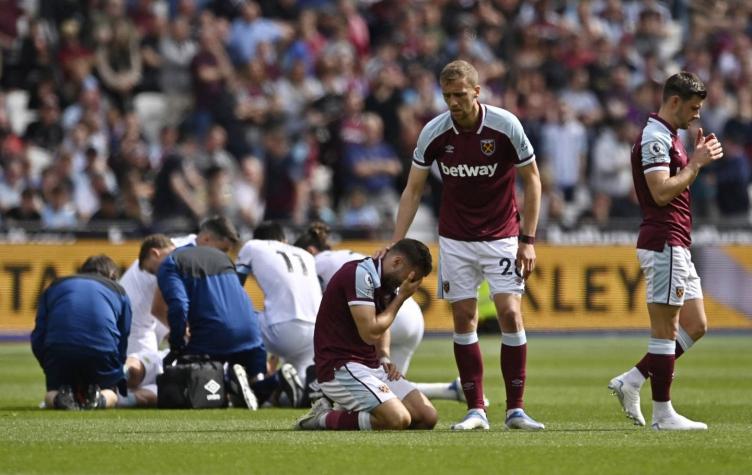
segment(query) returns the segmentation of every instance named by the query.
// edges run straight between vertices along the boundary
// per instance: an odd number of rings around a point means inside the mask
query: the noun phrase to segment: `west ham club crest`
[[[482,153],[486,156],[490,156],[494,153],[495,149],[495,140],[493,139],[482,139],[480,142],[481,149]]]

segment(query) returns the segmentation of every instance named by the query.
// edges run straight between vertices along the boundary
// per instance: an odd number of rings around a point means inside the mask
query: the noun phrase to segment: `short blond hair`
[[[469,63],[463,60],[456,60],[446,65],[442,70],[439,77],[440,84],[466,79],[470,86],[473,87],[477,86],[479,82],[479,78],[478,71]]]

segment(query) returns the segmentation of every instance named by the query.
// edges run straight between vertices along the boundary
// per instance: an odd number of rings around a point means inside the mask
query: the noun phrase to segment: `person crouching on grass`
[[[384,337],[402,304],[418,289],[423,278],[432,271],[431,254],[422,242],[410,239],[403,239],[392,246],[383,258],[375,260],[369,257],[344,264],[334,275],[324,291],[314,330],[314,357],[317,378],[324,396],[315,402],[310,412],[298,420],[295,427],[302,430],[372,430],[432,429],[437,421],[437,412],[425,395],[401,375],[394,364],[380,357],[388,354],[389,342]],[[330,401],[338,404],[341,408],[333,409]]]

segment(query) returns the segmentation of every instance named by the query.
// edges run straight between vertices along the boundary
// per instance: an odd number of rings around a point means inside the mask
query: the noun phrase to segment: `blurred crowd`
[[[461,57],[478,67],[482,84],[481,102],[506,108],[519,116],[536,151],[543,182],[541,229],[554,224],[568,230],[587,223],[606,228],[616,222],[639,217],[630,171],[630,148],[648,114],[658,109],[663,79],[683,68],[697,73],[709,87],[699,126],[721,137],[727,157],[703,172],[692,189],[696,217],[749,224],[752,141],[752,4],[743,0],[578,0],[24,0],[0,0],[0,209],[2,225],[68,229],[120,221],[146,231],[175,232],[192,229],[196,220],[218,212],[230,216],[240,228],[251,228],[263,219],[281,220],[299,226],[315,218],[368,238],[391,226],[419,131],[426,122],[445,109],[436,76],[445,63]],[[435,178],[424,201],[424,225],[432,229],[441,186]],[[685,134],[691,152],[694,129]]]

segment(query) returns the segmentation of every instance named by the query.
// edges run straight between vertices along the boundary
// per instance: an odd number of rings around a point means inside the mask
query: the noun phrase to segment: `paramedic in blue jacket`
[[[98,255],[87,258],[78,274],[57,279],[42,294],[38,303],[35,327],[31,335],[32,351],[45,372],[47,392],[45,398],[46,407],[72,410],[114,407],[118,400],[117,388],[125,389],[123,366],[125,361],[128,336],[131,323],[131,309],[130,302],[123,288],[116,282],[119,272],[117,265],[106,255]]]
[[[186,246],[175,249],[171,241],[165,235],[151,235],[144,240],[139,255],[139,264],[143,270],[156,274],[159,290],[168,308],[167,314],[170,330],[169,339],[171,355],[208,355],[211,359],[228,363],[232,379],[240,386],[230,391],[242,396],[248,408],[255,409],[258,403],[257,397],[263,402],[279,387],[289,393],[289,381],[277,375],[265,379],[267,354],[262,341],[259,323],[250,299],[238,279],[234,265],[227,254],[215,248],[206,246]]]

